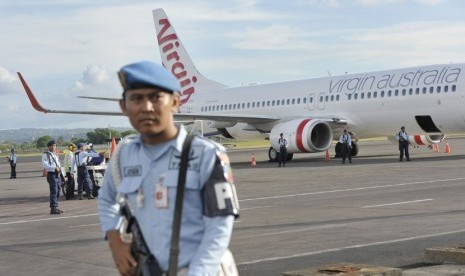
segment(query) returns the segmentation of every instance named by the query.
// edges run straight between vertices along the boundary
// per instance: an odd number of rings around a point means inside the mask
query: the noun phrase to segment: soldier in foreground
[[[103,186],[99,193],[99,209],[102,229],[107,239],[117,268],[121,275],[132,275],[140,263],[136,262],[136,257],[131,254],[130,245],[122,240],[118,229],[121,223],[120,206],[116,197],[124,199],[132,208],[143,238],[159,271],[166,273],[171,266],[169,265],[174,211],[175,207],[181,151],[187,134],[183,126],[175,126],[172,114],[177,111],[180,103],[178,92],[181,88],[178,81],[160,65],[149,62],[140,62],[124,66],[118,73],[123,89],[123,94],[120,104],[121,110],[129,119],[132,125],[140,134],[129,142],[119,142],[124,146],[118,150],[117,161],[111,161],[107,172],[114,170],[115,165],[119,166],[121,181],[115,178],[113,173],[106,173]],[[218,275],[221,259],[227,250],[233,226],[234,217],[238,215],[238,207],[228,158],[223,147],[206,139],[195,137],[190,150],[184,196],[177,268],[178,275]]]

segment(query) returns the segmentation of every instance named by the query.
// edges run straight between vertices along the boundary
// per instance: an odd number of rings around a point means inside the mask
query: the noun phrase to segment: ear
[[[126,115],[128,114],[126,113],[127,111],[125,103],[125,98],[123,98],[119,100],[119,102],[120,108],[123,114]]]
[[[172,102],[171,111],[174,113],[178,112],[180,104],[180,98],[178,93],[173,93],[172,98]]]

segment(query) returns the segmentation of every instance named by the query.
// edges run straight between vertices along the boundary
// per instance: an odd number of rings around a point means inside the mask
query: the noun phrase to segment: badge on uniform
[[[167,186],[163,185],[163,181],[165,177],[165,175],[163,174],[155,185],[155,207],[158,209],[164,209],[168,208],[168,190]]]

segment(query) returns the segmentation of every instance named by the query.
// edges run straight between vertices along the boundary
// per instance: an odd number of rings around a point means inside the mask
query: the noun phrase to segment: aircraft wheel
[[[339,142],[337,142],[335,146],[335,157],[338,158],[342,157],[343,144]]]
[[[286,160],[287,162],[292,160],[293,158],[293,153],[288,153],[286,157]]]
[[[359,149],[358,145],[354,142],[352,142],[352,146],[351,151],[350,153],[352,157],[357,156]]]
[[[272,147],[270,147],[268,153],[269,158],[269,162],[277,162],[278,160],[278,152]]]

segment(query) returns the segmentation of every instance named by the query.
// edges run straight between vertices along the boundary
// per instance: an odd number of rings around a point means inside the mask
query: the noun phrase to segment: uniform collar
[[[163,143],[164,145],[168,144],[169,145],[165,147],[164,146],[162,151],[158,152],[155,157],[150,158],[147,154],[147,158],[155,160],[159,158],[169,150],[173,148],[175,149],[179,152],[183,151],[182,150],[183,143],[187,135],[187,131],[185,129],[183,125],[179,125],[178,129],[179,129],[177,136],[173,139]],[[144,143],[140,134],[138,136],[135,141],[135,142],[142,150]]]

